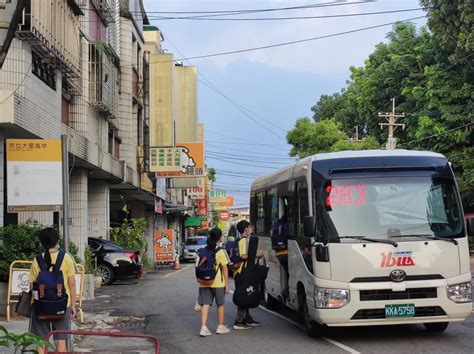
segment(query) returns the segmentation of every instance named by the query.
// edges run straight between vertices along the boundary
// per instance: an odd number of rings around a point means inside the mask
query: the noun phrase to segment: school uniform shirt
[[[66,292],[68,296],[68,307],[70,307],[70,299],[71,299],[69,287],[68,277],[75,276],[76,270],[76,265],[74,259],[66,252],[62,263],[60,269],[63,274],[64,281],[64,285]],[[30,283],[34,283],[36,280],[40,272],[40,268],[35,256],[32,265],[31,270],[29,275],[29,279]],[[59,251],[50,252],[53,265],[58,257]]]
[[[226,251],[223,249],[219,249],[215,254],[215,266],[217,270],[216,276],[212,284],[210,285],[206,285],[200,284],[200,287],[207,288],[205,287],[216,288],[224,288],[225,286],[225,281],[224,276],[222,272],[222,267],[227,267],[227,266],[230,262],[230,260],[228,256]]]
[[[239,255],[248,255],[248,244],[249,242],[248,238],[242,237],[238,242]],[[243,261],[240,265],[235,271],[234,269],[234,274],[237,274],[241,273],[246,262],[247,261]]]

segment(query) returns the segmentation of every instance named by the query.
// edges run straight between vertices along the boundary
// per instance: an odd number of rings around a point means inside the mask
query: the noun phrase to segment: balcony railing
[[[101,43],[89,43],[89,103],[100,112],[104,113],[110,118],[116,117],[116,108],[118,92],[117,75],[117,69],[112,62],[112,53],[108,53],[107,46]]]
[[[80,28],[78,16],[83,14],[80,9],[73,0],[65,6],[66,2],[63,0],[44,0],[42,1],[27,1],[22,16],[16,35],[20,40],[28,41],[36,52],[41,55],[42,59],[48,62],[62,72],[66,90],[73,94],[80,94],[81,89],[79,77],[80,77]]]

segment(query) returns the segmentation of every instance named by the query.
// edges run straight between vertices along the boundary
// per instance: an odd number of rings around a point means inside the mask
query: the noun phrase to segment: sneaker
[[[245,323],[246,322],[235,322],[233,328],[236,330],[240,330],[249,329],[252,328]]]
[[[199,334],[202,337],[210,336],[212,334],[210,330],[209,330],[207,326],[202,326]]]
[[[230,332],[230,330],[227,326],[223,325],[218,325],[217,329],[216,330],[216,334],[226,334]]]
[[[256,327],[261,325],[261,323],[257,321],[253,320],[255,319],[249,319],[251,320],[246,320],[245,322],[248,326],[252,327]]]

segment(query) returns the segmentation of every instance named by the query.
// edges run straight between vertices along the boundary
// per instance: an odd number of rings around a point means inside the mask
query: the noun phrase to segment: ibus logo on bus
[[[388,268],[398,266],[413,266],[415,265],[414,261],[412,257],[412,251],[400,251],[395,253],[390,252],[386,253],[385,252],[381,253],[382,259],[380,266],[384,268]]]

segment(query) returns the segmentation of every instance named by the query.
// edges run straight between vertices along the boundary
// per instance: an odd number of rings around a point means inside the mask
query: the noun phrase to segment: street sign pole
[[[63,232],[65,251],[69,253],[69,172],[68,149],[68,135],[61,135],[62,155],[62,175],[63,205]]]

